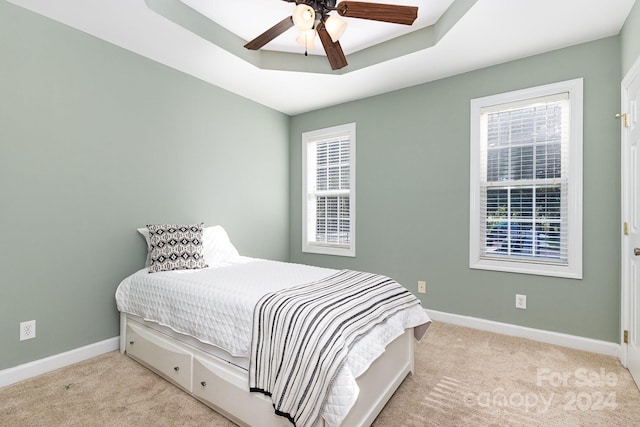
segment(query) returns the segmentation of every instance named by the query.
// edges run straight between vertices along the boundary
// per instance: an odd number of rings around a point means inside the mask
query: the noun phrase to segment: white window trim
[[[356,256],[356,124],[353,123],[346,124],[302,133],[302,252],[309,253],[354,257]],[[350,178],[349,201],[350,225],[350,245],[341,245],[321,244],[308,241],[308,226],[314,226],[310,222],[307,210],[308,206],[307,200],[309,196],[308,190],[307,171],[307,146],[312,143],[349,133],[350,145]]]
[[[583,78],[566,81],[471,100],[470,147],[470,225],[469,268],[570,278],[582,280],[582,211],[583,183]],[[495,105],[556,94],[568,91],[570,106],[569,178],[568,211],[568,265],[562,265],[540,262],[481,258],[480,235],[481,206],[480,201],[480,152],[481,136],[480,119],[481,109]]]

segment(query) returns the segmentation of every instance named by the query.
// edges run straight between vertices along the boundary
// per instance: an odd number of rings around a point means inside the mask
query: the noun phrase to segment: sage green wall
[[[620,48],[618,36],[527,58],[433,82],[293,117],[291,124],[291,261],[331,267],[364,270],[390,275],[416,293],[418,280],[427,280],[427,295],[420,296],[424,306],[432,309],[608,341],[617,341],[619,318],[620,177],[619,124],[614,117],[620,106]],[[584,280],[578,280],[476,270],[468,268],[469,228],[469,130],[470,99],[580,77],[584,79]],[[357,123],[357,258],[304,254],[301,249],[301,132],[350,122]],[[528,295],[528,310],[514,309],[516,293]]]
[[[632,9],[625,22],[620,34],[621,42],[622,70],[623,77],[630,69],[636,60],[636,59],[640,57],[640,2],[636,1]]]
[[[294,119],[0,0],[0,219],[4,229],[0,254],[0,370],[116,336],[119,328],[113,295],[120,280],[143,265],[145,245],[133,229],[152,221],[223,223],[241,253],[253,256],[388,273],[415,291],[417,280],[428,280],[428,294],[422,297],[425,306],[439,310],[617,342],[619,310],[619,128],[612,116],[619,110],[619,76],[628,70],[640,53],[640,7],[635,4],[621,35],[302,115]],[[469,99],[575,77],[585,77],[584,280],[578,281],[468,269]],[[353,121],[358,124],[358,258],[352,259],[301,253],[300,132]],[[18,342],[18,322],[37,319],[37,339]],[[515,292],[528,294],[528,310],[513,309]]]
[[[114,293],[119,282],[144,264],[145,245],[134,229],[147,223],[203,221],[207,224],[224,224],[241,254],[283,260],[288,258],[288,148],[289,117],[90,36],[0,0],[0,222],[2,226],[0,253],[0,370],[119,335]],[[19,321],[37,320],[37,338],[19,343]]]

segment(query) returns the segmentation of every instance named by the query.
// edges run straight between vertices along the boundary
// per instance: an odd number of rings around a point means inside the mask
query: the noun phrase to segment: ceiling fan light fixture
[[[306,48],[311,49],[315,48],[315,39],[316,33],[315,29],[309,29],[307,30],[301,30],[296,38],[296,42],[300,45]]]
[[[301,30],[309,30],[313,27],[315,20],[315,13],[314,9],[309,6],[305,4],[298,4],[294,9],[292,16],[294,24],[297,28]]]
[[[338,41],[344,32],[348,24],[343,20],[335,16],[330,15],[325,22],[325,27],[331,38],[334,43]]]
[[[358,1],[322,0],[283,0],[289,3],[296,3],[292,15],[287,17],[252,40],[245,44],[245,48],[252,50],[258,50],[294,26],[298,27],[299,33],[295,40],[305,48],[305,56],[308,56],[308,48],[314,46],[316,33],[319,37],[332,70],[339,70],[348,65],[345,54],[339,41],[346,28],[346,21],[329,14],[335,12],[341,17],[362,19],[407,25],[412,25],[417,18],[419,7]],[[311,33],[306,32],[312,29]]]

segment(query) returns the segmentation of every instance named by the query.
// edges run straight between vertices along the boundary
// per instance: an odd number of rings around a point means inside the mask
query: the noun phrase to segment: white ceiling
[[[238,0],[222,1],[200,0],[183,0],[181,1],[245,40],[251,40],[286,17],[291,15],[295,4],[277,0]],[[346,55],[390,39],[434,24],[453,2],[453,0],[375,0],[373,2],[419,7],[418,19],[410,26],[358,19],[340,18],[347,22],[347,29],[340,41],[341,46]],[[263,49],[286,52],[303,53],[304,49],[295,42],[297,31],[294,27],[263,47]],[[325,55],[320,42],[314,49],[309,49],[309,54]]]
[[[293,115],[418,84],[531,55],[618,34],[635,0],[478,0],[435,45],[400,57],[339,74],[284,71],[262,69],[184,28],[152,11],[143,0],[7,0],[16,4],[171,67],[287,114]],[[246,41],[252,39],[290,14],[294,4],[278,0],[180,0]],[[454,0],[384,0],[378,2],[419,6],[419,18],[412,27],[347,18],[348,26],[341,43],[349,61],[349,54],[402,34],[433,25]],[[294,33],[289,30],[268,45],[269,49],[298,52]],[[473,0],[455,0],[468,4]]]

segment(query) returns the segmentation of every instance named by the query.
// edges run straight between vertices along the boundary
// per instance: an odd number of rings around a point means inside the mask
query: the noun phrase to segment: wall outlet
[[[515,307],[521,309],[526,309],[526,301],[527,297],[526,295],[516,294],[515,303]]]
[[[20,322],[20,341],[36,338],[36,320],[29,320],[31,321]]]
[[[426,282],[424,281],[418,281],[418,293],[426,294]]]

